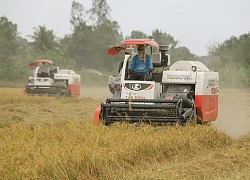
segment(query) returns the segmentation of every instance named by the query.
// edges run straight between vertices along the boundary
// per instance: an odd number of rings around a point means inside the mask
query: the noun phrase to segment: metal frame
[[[127,122],[131,123],[142,122],[147,123],[156,122],[160,123],[175,122],[179,124],[183,124],[186,123],[192,111],[192,108],[182,108],[182,99],[175,100],[155,99],[107,99],[105,103],[101,103],[101,111],[100,118],[105,125],[111,124],[115,122]]]

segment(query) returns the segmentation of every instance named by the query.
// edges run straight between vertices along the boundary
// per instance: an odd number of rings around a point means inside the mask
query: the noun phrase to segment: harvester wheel
[[[186,120],[183,124],[182,122],[182,126],[188,126],[190,124],[196,124],[197,122],[196,108],[195,107],[192,111],[192,112],[189,117],[188,116]]]
[[[196,108],[194,108],[192,113],[190,117],[190,122],[189,123],[193,124],[197,124],[197,119]]]
[[[61,87],[60,92],[60,96],[65,97],[69,96],[69,92],[68,88],[66,84],[60,84]]]
[[[69,89],[61,89],[60,95],[63,97],[65,97],[69,96],[68,93],[69,95],[68,90]]]

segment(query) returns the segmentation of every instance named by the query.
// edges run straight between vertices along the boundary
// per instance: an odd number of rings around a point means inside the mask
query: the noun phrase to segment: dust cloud
[[[218,117],[216,121],[212,122],[213,126],[222,131],[226,134],[230,136],[231,138],[236,139],[242,138],[250,136],[250,90],[224,90],[224,89],[220,91],[219,96],[219,113]]]
[[[81,87],[81,93],[80,97],[87,98],[102,99],[107,98],[105,97],[110,97],[109,90],[108,91],[108,86],[106,87]]]

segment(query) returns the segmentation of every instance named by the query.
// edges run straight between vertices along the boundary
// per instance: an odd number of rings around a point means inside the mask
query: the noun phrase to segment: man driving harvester
[[[140,80],[145,81],[143,80],[148,80],[149,74],[150,71],[151,73],[153,66],[153,65],[151,57],[149,55],[145,54],[145,47],[144,45],[140,45],[137,47],[138,53],[138,54],[133,57],[131,62],[129,66],[129,75],[130,73],[128,80]]]

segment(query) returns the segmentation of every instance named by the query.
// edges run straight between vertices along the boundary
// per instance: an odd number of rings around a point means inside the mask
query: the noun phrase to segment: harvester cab
[[[41,59],[43,60],[37,60],[29,64],[29,66],[34,68],[33,71],[33,76],[29,76],[29,82],[25,89],[24,88],[24,93],[34,95],[39,95],[60,96],[79,96],[80,94],[81,75],[75,73],[74,71],[66,69],[59,69],[59,68],[53,61],[49,60]]]
[[[96,124],[100,121],[106,125],[116,122],[121,122],[138,123],[142,122],[146,123],[163,125],[173,123],[181,125],[185,125],[192,121],[201,123],[204,122],[216,120],[218,113],[219,74],[210,70],[203,64],[197,61],[191,61],[181,60],[176,62],[170,66],[170,56],[167,54],[168,50],[168,46],[159,46],[155,41],[148,39],[133,39],[124,41],[121,46],[113,46],[109,48],[108,53],[110,55],[117,55],[121,50],[125,50],[125,56],[122,70],[118,78],[120,81],[119,88],[115,88],[116,96],[107,99],[95,110],[93,123]],[[134,50],[138,45],[143,45],[151,49],[149,54],[153,62],[153,68],[148,79],[143,81],[133,80],[129,80],[129,76],[128,67],[134,54]],[[159,51],[157,52],[152,48],[154,47]]]

